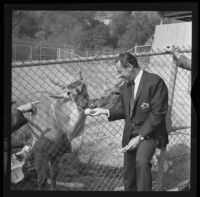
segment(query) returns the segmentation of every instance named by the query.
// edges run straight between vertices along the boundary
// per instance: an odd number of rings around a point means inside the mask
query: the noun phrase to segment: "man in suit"
[[[158,75],[147,72],[141,69],[136,58],[130,53],[127,52],[119,55],[116,61],[116,69],[119,75],[119,78],[126,80],[122,87],[122,90],[120,95],[121,99],[120,103],[116,106],[110,109],[96,108],[92,110],[87,109],[87,114],[93,116],[97,116],[101,114],[107,115],[109,121],[124,119],[125,123],[122,141],[122,152],[124,152],[124,187],[125,191],[152,191],[151,159],[157,147],[165,147],[168,142],[168,134],[167,134],[165,118],[167,113],[168,105],[168,91],[165,82]]]

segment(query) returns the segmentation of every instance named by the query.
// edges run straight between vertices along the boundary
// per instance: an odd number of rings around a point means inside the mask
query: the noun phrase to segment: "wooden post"
[[[175,62],[172,60],[171,77],[169,86],[168,91],[169,96],[168,107],[168,113],[167,118],[171,118],[172,107],[173,105],[173,101],[175,89],[177,74],[177,70],[178,68]],[[163,186],[164,166],[165,160],[166,150],[167,149],[163,148],[160,153],[158,164],[159,165],[159,169],[157,179],[157,188],[160,192],[161,191],[163,190]],[[165,120],[168,121],[170,120]],[[168,124],[167,122],[166,124]]]

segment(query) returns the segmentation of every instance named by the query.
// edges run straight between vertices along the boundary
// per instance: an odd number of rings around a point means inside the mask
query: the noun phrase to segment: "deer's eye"
[[[82,86],[81,88],[80,86],[76,88],[76,92],[78,93],[81,92]]]

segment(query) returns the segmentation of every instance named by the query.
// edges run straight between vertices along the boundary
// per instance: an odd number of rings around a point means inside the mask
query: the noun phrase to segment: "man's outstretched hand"
[[[94,116],[98,116],[102,114],[108,115],[109,111],[108,113],[108,109],[98,108],[96,108],[92,109],[89,108],[85,109],[85,114],[87,115]]]

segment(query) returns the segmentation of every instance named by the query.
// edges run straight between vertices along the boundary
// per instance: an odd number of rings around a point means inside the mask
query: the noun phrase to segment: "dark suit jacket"
[[[134,102],[134,107],[132,113],[132,117],[130,117],[129,110],[129,101],[131,96],[130,91],[131,87],[127,87],[127,82],[123,85],[120,96],[121,98],[119,103],[114,107],[110,109],[110,115],[108,118],[109,121],[112,121],[121,119],[125,119],[125,124],[123,133],[122,146],[123,147],[127,145],[131,137],[132,132],[140,134],[144,137],[149,136],[154,137],[157,141],[157,147],[165,147],[168,142],[168,136],[166,128],[166,123],[165,118],[167,113],[168,105],[168,91],[166,85],[162,79],[158,75],[154,74],[144,71],[140,82],[135,100],[131,100]]]

